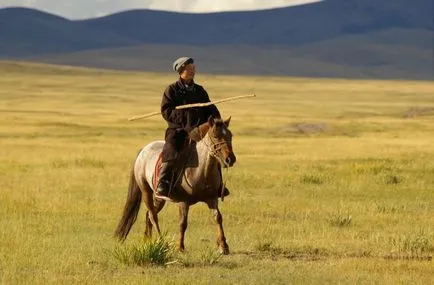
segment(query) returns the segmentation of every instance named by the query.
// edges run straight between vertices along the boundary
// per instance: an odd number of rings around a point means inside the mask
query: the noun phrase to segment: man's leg
[[[171,197],[170,191],[176,188],[173,184],[177,178],[176,176],[178,160],[183,144],[188,134],[184,132],[179,132],[172,130],[167,130],[166,133],[166,140],[165,144],[163,148],[162,161],[163,161],[158,185],[156,191],[156,198],[158,198],[170,201],[169,195]]]
[[[169,199],[171,189],[173,186],[172,184],[174,179],[175,173],[175,164],[176,160],[170,160],[166,162],[163,162],[161,167],[158,185],[156,191],[156,198],[162,199],[165,200],[170,200],[170,197]]]

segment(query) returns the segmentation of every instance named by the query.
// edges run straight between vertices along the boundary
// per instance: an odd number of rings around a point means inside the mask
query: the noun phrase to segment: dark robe
[[[208,117],[221,118],[219,111],[214,104],[206,107],[198,107],[176,110],[176,106],[188,104],[210,102],[209,96],[203,87],[194,83],[187,87],[181,78],[178,81],[168,86],[164,92],[161,104],[161,111],[163,118],[167,121],[168,125],[165,135],[165,145],[163,149],[163,163],[177,158],[182,147],[188,137],[188,133],[194,128],[208,121]]]

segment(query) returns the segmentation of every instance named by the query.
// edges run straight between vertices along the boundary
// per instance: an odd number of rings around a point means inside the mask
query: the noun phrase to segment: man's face
[[[193,80],[196,72],[195,66],[192,62],[191,64],[188,64],[180,74],[181,78],[187,81]]]

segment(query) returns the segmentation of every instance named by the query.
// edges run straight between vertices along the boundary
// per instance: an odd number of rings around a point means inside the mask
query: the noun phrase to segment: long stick
[[[140,115],[128,118],[129,121],[131,121],[147,118],[154,116],[159,115],[162,113],[160,112],[151,112],[153,113],[143,114],[145,115]]]
[[[195,107],[204,107],[224,102],[237,100],[250,97],[255,97],[256,95],[254,94],[250,94],[252,95],[245,95],[227,98],[225,99],[217,100],[212,102],[200,103],[189,104],[178,106],[177,105],[176,109],[183,109]]]
[[[183,109],[195,107],[204,107],[224,102],[237,100],[245,98],[254,97],[256,97],[255,93],[250,95],[245,95],[227,98],[211,102],[201,103],[188,104],[175,107],[177,108],[175,109]],[[161,112],[153,112],[147,114],[131,117],[127,120],[132,121],[147,118],[161,114]]]

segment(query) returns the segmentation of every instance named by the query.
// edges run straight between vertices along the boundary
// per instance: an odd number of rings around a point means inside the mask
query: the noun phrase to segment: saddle
[[[179,151],[179,156],[177,160],[176,161],[176,167],[174,167],[178,170],[175,172],[183,171],[189,161],[189,157],[191,153],[191,149],[190,146],[196,143],[189,140],[186,140],[180,152]],[[158,184],[161,170],[162,160],[162,156],[163,152],[161,151],[159,154],[155,164],[152,180],[152,187],[154,191],[157,189]]]

